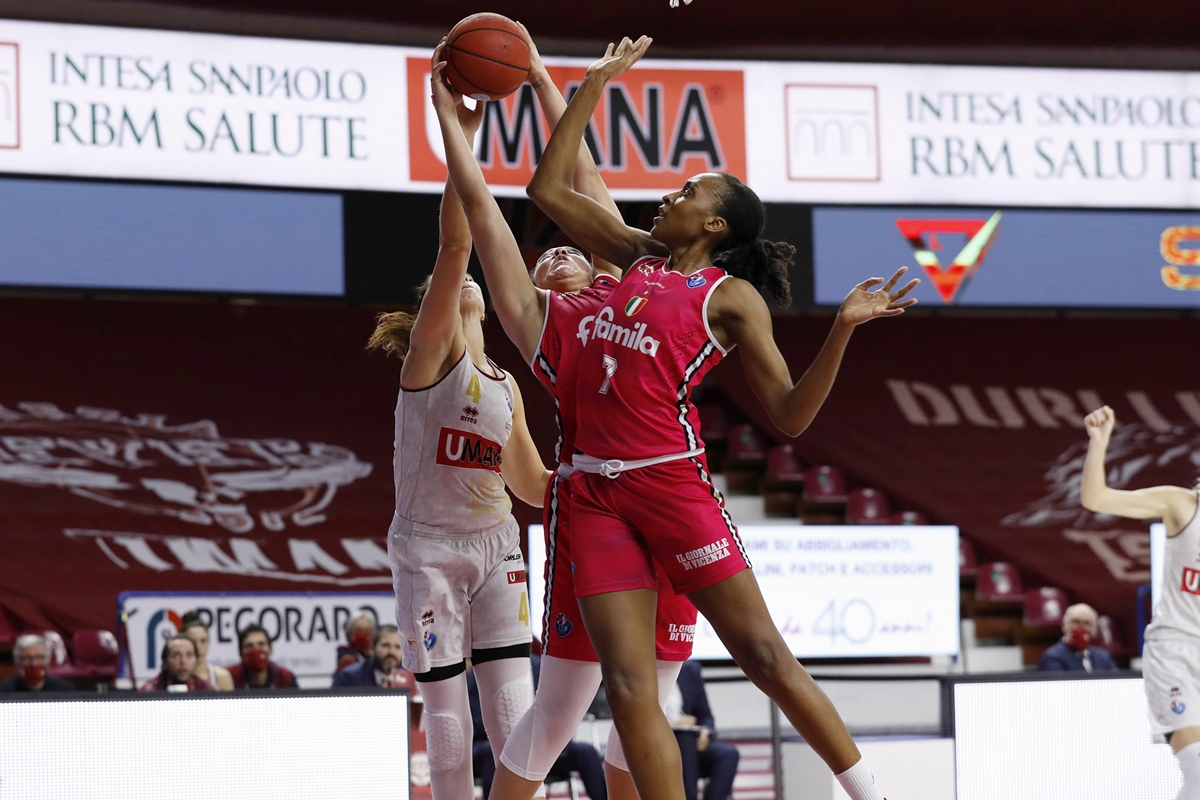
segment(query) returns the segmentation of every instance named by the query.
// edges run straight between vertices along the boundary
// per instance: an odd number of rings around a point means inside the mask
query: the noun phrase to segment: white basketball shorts
[[[1192,726],[1200,726],[1200,640],[1178,639],[1145,641],[1143,653],[1143,665],[1144,685],[1149,707],[1152,729],[1157,734],[1164,734]]]
[[[531,642],[531,634],[525,563],[519,547],[519,528],[511,514],[502,524],[488,530],[467,533],[447,532],[394,516],[387,540],[397,604],[397,622],[402,643],[404,668],[419,674],[436,667],[452,665],[469,658],[472,650],[502,647]]]

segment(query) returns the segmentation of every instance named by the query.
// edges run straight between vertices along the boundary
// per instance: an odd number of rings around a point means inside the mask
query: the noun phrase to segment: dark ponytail
[[[721,205],[717,212],[729,225],[729,233],[714,252],[713,263],[734,276],[746,280],[759,289],[767,289],[781,307],[791,307],[789,274],[796,248],[785,242],[773,242],[759,238],[765,226],[765,208],[755,192],[734,176],[720,173],[725,185],[719,193]]]

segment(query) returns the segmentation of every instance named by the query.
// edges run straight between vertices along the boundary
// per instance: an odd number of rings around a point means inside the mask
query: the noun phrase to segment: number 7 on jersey
[[[617,371],[618,365],[616,358],[608,355],[603,355],[602,358],[606,375],[604,380],[597,391],[602,394],[607,394],[614,374]]]

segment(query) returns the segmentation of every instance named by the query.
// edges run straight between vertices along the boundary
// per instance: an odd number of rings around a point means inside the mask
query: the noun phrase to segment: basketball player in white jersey
[[[404,665],[421,682],[432,792],[435,800],[474,800],[470,753],[473,734],[464,659],[472,659],[489,740],[497,757],[513,727],[532,703],[533,689],[529,653],[531,634],[525,567],[506,486],[521,500],[540,508],[550,474],[543,465],[527,430],[520,393],[515,382],[485,356],[482,326],[485,308],[481,290],[466,273],[472,244],[461,203],[449,182],[442,197],[439,254],[416,317],[401,312],[382,315],[369,346],[380,346],[404,359],[395,416],[395,478],[396,508],[388,539]],[[471,139],[480,123],[482,107],[475,113],[462,109],[462,125]]]
[[[1116,421],[1112,409],[1106,405],[1085,417],[1085,425],[1090,441],[1082,476],[1081,504],[1090,511],[1135,519],[1162,518],[1168,537],[1162,596],[1151,624],[1146,628],[1143,661],[1144,684],[1154,731],[1167,737],[1178,759],[1185,779],[1177,800],[1200,800],[1200,522],[1197,487],[1160,486],[1128,491],[1107,487],[1105,465],[1106,450]]]

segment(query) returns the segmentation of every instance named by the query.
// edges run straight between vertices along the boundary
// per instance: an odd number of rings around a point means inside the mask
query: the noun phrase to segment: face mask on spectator
[[[1073,628],[1068,635],[1067,642],[1070,647],[1078,651],[1086,650],[1090,643],[1091,635],[1085,628]]]
[[[371,635],[369,631],[360,629],[352,632],[350,643],[352,647],[361,652],[367,652],[371,650],[373,645]]]
[[[267,669],[268,656],[265,650],[254,648],[243,654],[242,661],[245,668],[253,672],[261,672]]]
[[[26,686],[34,686],[43,682],[46,676],[46,667],[41,664],[27,664],[22,667],[21,678]]]

